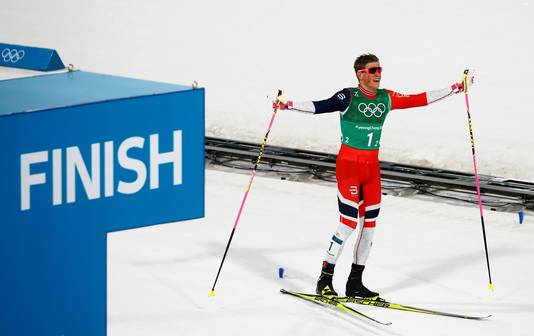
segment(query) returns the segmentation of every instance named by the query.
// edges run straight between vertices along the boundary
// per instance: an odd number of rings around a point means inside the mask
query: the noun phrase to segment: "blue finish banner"
[[[50,49],[8,44],[0,43],[0,66],[19,68],[41,71],[48,71],[64,69],[65,67],[56,50]]]
[[[0,282],[0,335],[106,335],[106,236],[107,232],[204,217],[204,90],[181,87],[81,72],[52,75],[43,84],[41,95],[47,92],[50,83],[57,83],[49,90],[57,90],[62,80],[79,88],[80,99],[94,80],[109,84],[90,88],[108,98],[111,91],[124,98],[96,99],[92,102],[27,112],[3,114],[0,102],[0,184],[2,188],[0,196],[0,261],[3,267]],[[9,81],[9,85],[25,87],[21,82],[32,78]],[[124,93],[130,90],[137,93],[129,98]]]

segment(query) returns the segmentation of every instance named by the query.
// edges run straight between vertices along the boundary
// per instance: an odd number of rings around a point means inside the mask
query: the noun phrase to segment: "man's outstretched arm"
[[[349,89],[344,89],[339,91],[329,98],[324,100],[316,101],[312,101],[294,102],[289,100],[284,103],[280,103],[279,108],[282,110],[288,109],[306,113],[314,114],[329,113],[329,112],[344,111],[349,107],[351,98]]]
[[[401,94],[397,92],[389,90],[388,91],[392,104],[391,109],[403,109],[428,105],[446,98],[454,94],[460,93],[464,91],[463,83],[456,83],[448,87],[443,89],[430,91],[412,95]],[[474,82],[474,78],[472,75],[468,80],[468,81],[471,86]]]

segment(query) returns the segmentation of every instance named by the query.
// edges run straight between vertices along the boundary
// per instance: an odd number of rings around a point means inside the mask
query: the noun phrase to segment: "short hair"
[[[379,62],[379,60],[377,56],[369,53],[370,54],[363,54],[357,57],[354,63],[354,70],[357,71],[365,68],[365,67],[368,63],[375,62]]]

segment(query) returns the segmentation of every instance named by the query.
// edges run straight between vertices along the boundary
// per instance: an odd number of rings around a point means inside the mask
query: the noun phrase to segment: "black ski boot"
[[[362,265],[352,264],[351,271],[346,286],[346,293],[345,293],[347,297],[373,298],[378,297],[379,293],[370,290],[365,287],[362,282],[362,274],[365,267],[366,266]]]
[[[330,264],[325,261],[323,261],[322,271],[317,283],[316,292],[318,295],[329,296],[337,296],[338,294],[334,290],[332,282],[335,264]]]

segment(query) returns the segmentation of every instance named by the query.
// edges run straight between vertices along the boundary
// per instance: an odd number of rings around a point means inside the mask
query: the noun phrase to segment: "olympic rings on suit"
[[[358,104],[358,111],[362,113],[367,117],[371,117],[373,116],[377,117],[381,117],[386,110],[386,108],[385,104],[381,103],[376,104],[374,103],[368,103],[368,104],[361,102],[363,103]]]

